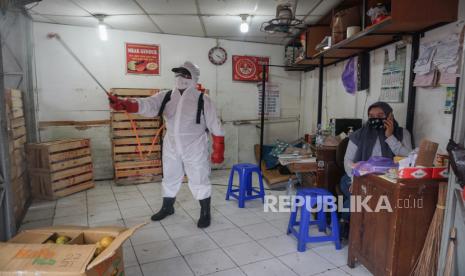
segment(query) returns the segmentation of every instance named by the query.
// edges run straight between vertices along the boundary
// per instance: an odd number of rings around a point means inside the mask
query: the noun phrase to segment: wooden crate
[[[28,181],[25,150],[26,136],[26,129],[23,108],[22,91],[15,89],[6,89],[5,94],[5,99],[7,118],[7,122],[10,164],[10,177],[13,193],[13,202],[14,214],[17,222],[20,222],[26,211],[26,207],[30,198],[30,187]]]
[[[119,185],[124,185],[160,181],[162,177],[161,154],[161,139],[159,139],[153,147],[150,156],[146,156],[151,147],[154,137],[161,126],[161,121],[157,118],[149,118],[134,114],[128,114],[136,126],[139,139],[144,158],[140,159],[137,140],[132,128],[130,120],[126,113],[113,111],[110,118],[111,124],[112,150],[115,178],[115,183]],[[140,98],[152,96],[160,91],[157,89],[133,89],[117,88],[110,91],[120,97]]]
[[[29,171],[31,178],[32,193],[34,197],[51,200],[62,197],[94,187],[92,158],[89,139],[65,139],[41,143],[27,144],[27,162]]]

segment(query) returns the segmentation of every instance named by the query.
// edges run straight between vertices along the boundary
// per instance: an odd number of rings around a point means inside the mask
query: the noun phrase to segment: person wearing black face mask
[[[370,157],[377,156],[392,158],[395,156],[406,156],[412,151],[411,136],[407,130],[399,126],[393,115],[393,110],[390,105],[384,102],[377,102],[368,107],[368,120],[364,126],[349,136],[349,142],[344,159],[344,164],[346,175],[343,176],[340,183],[340,187],[344,197],[344,207],[350,208],[350,199],[352,179],[353,176],[352,171],[354,164],[361,161],[367,161]],[[344,239],[348,237],[348,224],[350,213],[342,213],[341,231],[341,235]]]

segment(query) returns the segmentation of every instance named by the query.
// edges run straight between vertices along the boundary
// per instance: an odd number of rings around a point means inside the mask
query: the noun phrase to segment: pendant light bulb
[[[98,32],[100,40],[105,41],[109,40],[108,39],[108,35],[107,26],[104,22],[105,15],[103,15],[99,14],[94,16],[99,20],[98,27]]]
[[[240,25],[240,31],[243,33],[247,33],[249,30],[249,24],[247,23],[247,19],[248,15],[240,15],[242,20],[241,24]]]

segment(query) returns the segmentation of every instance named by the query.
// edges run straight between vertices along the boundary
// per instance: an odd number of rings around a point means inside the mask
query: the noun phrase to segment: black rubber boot
[[[200,217],[198,221],[198,228],[205,228],[209,226],[211,222],[210,206],[211,198],[212,197],[208,197],[208,198],[201,200],[199,200],[201,208],[200,215]]]
[[[174,208],[173,206],[175,201],[175,197],[171,198],[167,197],[164,197],[163,200],[163,204],[159,212],[153,215],[151,218],[152,221],[157,221],[161,220],[170,215],[174,214]]]

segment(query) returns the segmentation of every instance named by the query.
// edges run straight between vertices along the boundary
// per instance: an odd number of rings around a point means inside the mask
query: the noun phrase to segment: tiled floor
[[[347,246],[337,251],[332,243],[309,244],[306,252],[298,253],[296,239],[285,234],[289,213],[265,213],[259,200],[247,202],[245,209],[239,209],[235,200],[228,201],[224,200],[228,171],[214,171],[212,175],[213,188],[212,199],[212,225],[204,230],[196,228],[200,205],[193,199],[187,185],[183,186],[177,197],[175,214],[160,222],[151,222],[138,231],[124,246],[124,253],[126,272],[127,276],[202,275],[232,276],[245,275],[325,275],[329,276],[344,275],[372,275],[361,265],[352,270],[346,265],[347,255]],[[161,188],[159,183],[143,184],[131,186],[117,186],[111,181],[99,181],[95,188],[52,202],[37,202],[33,204],[26,215],[22,229],[61,224],[93,226],[112,225],[130,226],[149,220],[150,215],[159,210],[161,203]],[[285,192],[267,191],[268,194],[281,194]]]

